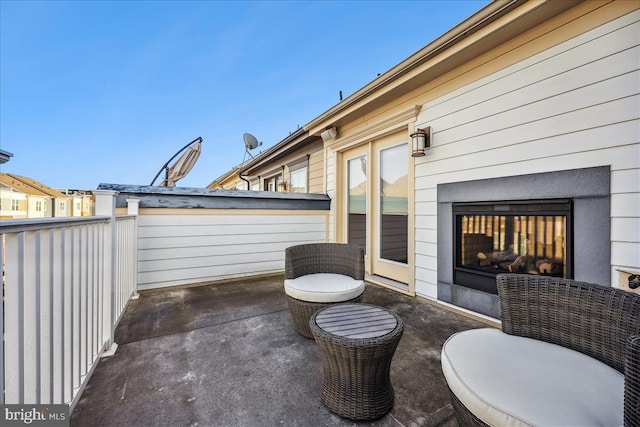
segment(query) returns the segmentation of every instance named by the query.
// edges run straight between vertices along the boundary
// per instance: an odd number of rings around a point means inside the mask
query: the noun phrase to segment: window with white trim
[[[290,172],[290,191],[298,193],[308,193],[307,176],[307,167],[304,167],[297,170]]]
[[[308,193],[308,181],[309,159],[310,155],[307,154],[303,157],[296,160],[288,164],[290,181],[289,185],[290,189],[289,191],[299,193]]]

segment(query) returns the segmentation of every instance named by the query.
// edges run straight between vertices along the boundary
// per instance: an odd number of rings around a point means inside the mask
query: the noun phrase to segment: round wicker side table
[[[404,326],[400,317],[394,313],[381,307],[365,304],[338,304],[317,311],[309,321],[311,331],[320,349],[323,362],[323,374],[322,397],[323,403],[333,412],[343,417],[355,420],[370,420],[380,418],[392,409],[394,402],[394,392],[390,379],[390,368],[392,359],[403,332]]]
[[[310,319],[313,314],[320,309],[336,304],[343,303],[359,303],[362,299],[362,294],[353,299],[341,302],[323,303],[311,302],[299,300],[288,295],[286,296],[293,323],[298,333],[308,338],[313,338],[310,328]]]

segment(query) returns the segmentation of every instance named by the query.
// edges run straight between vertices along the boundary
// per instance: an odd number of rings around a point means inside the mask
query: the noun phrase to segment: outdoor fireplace
[[[453,203],[454,227],[454,280],[457,285],[490,293],[497,294],[495,275],[501,273],[512,273],[535,274],[567,278],[573,278],[572,263],[572,201],[568,199],[556,200],[512,201],[484,203]]]
[[[594,168],[575,169],[437,184],[437,297],[441,301],[495,318],[499,318],[499,301],[496,293],[495,274],[506,268],[514,270],[522,263],[517,274],[538,268],[537,274],[556,275],[588,282],[606,284],[611,281],[611,240],[610,167],[603,166]],[[466,216],[467,227],[464,232],[466,246],[462,255],[463,220]],[[481,267],[477,256],[481,252],[488,257]],[[516,259],[509,261],[513,256],[510,251],[517,253]],[[513,265],[519,255],[525,257]],[[499,262],[501,256],[507,258]]]

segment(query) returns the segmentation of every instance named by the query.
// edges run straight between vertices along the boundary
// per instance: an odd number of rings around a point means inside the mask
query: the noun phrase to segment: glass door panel
[[[406,264],[408,259],[408,174],[407,153],[407,144],[380,150],[379,220],[380,230],[379,258]]]
[[[347,242],[362,247],[367,253],[367,160],[365,154],[347,161],[348,176],[347,177],[348,182],[347,207]]]
[[[342,222],[337,227],[342,241],[362,247],[365,251],[365,265],[367,273],[389,285],[404,289],[404,283],[410,289],[411,277],[410,265],[412,262],[410,254],[411,243],[409,229],[411,223],[409,214],[410,186],[410,157],[405,132],[385,136],[381,139],[367,142],[341,153],[341,170],[339,175],[342,189],[340,215]]]

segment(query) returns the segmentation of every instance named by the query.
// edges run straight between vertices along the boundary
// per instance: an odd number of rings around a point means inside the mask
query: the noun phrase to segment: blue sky
[[[243,134],[248,131],[264,143],[254,154],[271,146],[338,103],[340,90],[345,98],[487,4],[486,0],[460,1],[122,1],[72,0],[22,1],[0,0],[0,148],[15,155],[0,170],[34,178],[51,187],[93,189],[100,183],[149,184],[162,165],[178,150],[198,136],[203,136],[202,154],[191,173],[176,184],[182,187],[203,187],[244,159]]]

